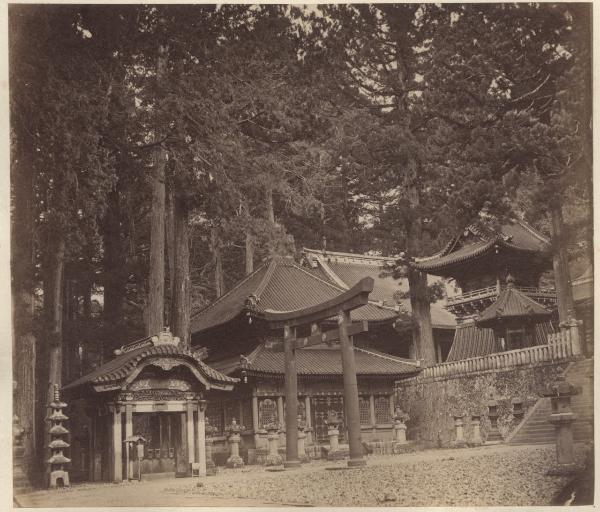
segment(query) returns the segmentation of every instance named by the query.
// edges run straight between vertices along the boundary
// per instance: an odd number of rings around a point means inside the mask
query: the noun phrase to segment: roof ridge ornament
[[[178,346],[181,338],[173,336],[171,332],[169,327],[167,325],[158,335],[152,336],[151,340],[154,346],[167,345]]]

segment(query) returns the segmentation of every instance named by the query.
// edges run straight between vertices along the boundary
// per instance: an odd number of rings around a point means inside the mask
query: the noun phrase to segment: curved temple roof
[[[98,391],[105,391],[119,389],[136,370],[146,364],[156,363],[159,367],[161,360],[168,358],[189,367],[192,372],[208,388],[230,390],[239,379],[230,377],[212,368],[202,361],[197,354],[187,349],[180,348],[176,342],[164,342],[158,337],[144,339],[123,347],[115,358],[86,375],[68,384],[62,389],[71,389],[86,385],[91,385]]]
[[[263,265],[214,302],[194,315],[191,320],[191,332],[195,334],[226,323],[244,312],[259,317],[268,311],[292,311],[307,308],[336,298],[347,289],[335,284],[314,270],[302,267],[290,258],[274,258],[268,263]],[[399,314],[398,308],[378,304],[372,301],[356,309],[351,312],[351,320],[356,321],[382,322],[395,320]]]
[[[514,287],[514,281],[509,281],[508,285],[498,296],[496,301],[480,313],[479,317],[476,320],[476,324],[481,327],[490,327],[502,321],[509,320],[523,319],[524,321],[539,322],[544,320],[550,317],[552,313],[543,306]]]
[[[418,260],[414,263],[414,267],[422,271],[436,274],[443,273],[444,269],[485,255],[499,247],[503,247],[508,250],[528,254],[547,254],[550,248],[549,240],[524,221],[514,219],[505,222],[496,228],[492,228],[484,223],[472,224],[466,227],[463,232],[451,239],[442,251],[430,257]]]

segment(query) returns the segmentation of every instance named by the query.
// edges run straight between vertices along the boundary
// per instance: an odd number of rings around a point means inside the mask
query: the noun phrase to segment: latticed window
[[[277,423],[277,405],[275,401],[271,399],[264,399],[259,401],[259,425],[261,428],[268,424],[273,423]]]
[[[245,400],[242,404],[242,422],[243,426],[247,429],[253,429],[252,412],[252,404],[251,400]]]
[[[210,401],[207,405],[206,413],[206,418],[209,425],[215,427],[216,429],[215,435],[223,435],[224,431],[223,412],[223,402],[219,401]]]
[[[360,425],[371,425],[370,410],[370,402],[368,397],[359,397],[359,403]]]
[[[375,419],[377,424],[391,423],[392,419],[391,417],[390,404],[389,397],[385,396],[380,396],[375,399]]]
[[[298,411],[298,415],[300,416],[302,421],[306,421],[306,416],[305,405],[304,400],[299,398],[297,410]]]

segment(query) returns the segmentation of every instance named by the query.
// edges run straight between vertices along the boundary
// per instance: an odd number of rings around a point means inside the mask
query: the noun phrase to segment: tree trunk
[[[164,328],[164,290],[165,236],[165,181],[166,151],[160,144],[154,149],[154,165],[152,179],[152,198],[149,275],[148,284],[148,297],[146,333],[150,335],[158,334]],[[162,44],[159,47],[159,54],[157,60],[157,79],[159,83],[164,79],[166,73],[167,55],[167,46]],[[157,141],[161,136],[160,131],[157,126],[155,137]]]
[[[217,228],[211,228],[211,251],[213,255],[215,268],[214,273],[216,298],[218,298],[225,293],[222,259],[220,241],[218,235]]]
[[[570,317],[574,317],[574,305],[568,261],[567,246],[565,238],[564,222],[561,204],[554,204],[550,210],[552,225],[553,244],[554,248],[553,255],[553,265],[558,304],[559,321],[564,322]]]
[[[26,161],[14,161],[11,167],[13,194],[13,220],[11,232],[11,251],[13,326],[13,413],[17,415],[23,434],[22,439],[24,451],[23,457],[24,465],[23,469],[31,479],[33,475],[34,463],[36,455],[36,423],[35,418],[37,341],[34,332],[34,278],[35,270],[33,262],[33,213],[32,209],[33,187],[32,173]]]
[[[174,297],[175,275],[175,240],[174,195],[172,187],[168,191],[167,196],[167,200],[165,224],[166,248],[168,274],[169,282],[169,289],[166,309],[168,309],[168,325],[173,325],[174,319]]]
[[[50,275],[50,285],[48,288],[50,295],[44,298],[44,305],[49,323],[49,356],[48,403],[53,400],[54,386],[62,387],[62,358],[63,324],[63,297],[65,242],[62,236],[57,234],[56,237],[55,245],[52,249]]]
[[[273,190],[271,185],[267,184],[265,187],[265,213],[266,219],[272,223],[275,223],[275,219],[273,201]]]
[[[248,275],[252,273],[254,269],[254,241],[252,235],[249,233],[247,233],[245,239],[245,274]]]
[[[176,197],[174,205],[174,217],[175,257],[174,280],[173,315],[173,333],[180,338],[182,347],[189,348],[190,334],[190,321],[191,293],[189,259],[189,212],[187,204],[184,199]]]
[[[412,314],[415,325],[413,332],[414,358],[418,359],[425,360],[426,364],[435,364],[436,360],[431,318],[430,307],[427,290],[427,274],[413,269],[409,269],[408,278],[410,290],[410,299]]]

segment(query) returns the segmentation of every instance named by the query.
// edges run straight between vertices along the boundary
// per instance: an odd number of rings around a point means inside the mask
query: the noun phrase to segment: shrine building
[[[457,317],[457,325],[451,347],[446,361],[456,361],[504,351],[546,344],[548,335],[556,331],[558,320],[556,309],[556,291],[552,288],[540,286],[540,279],[545,272],[552,269],[552,258],[549,240],[522,220],[511,220],[501,223],[484,218],[478,222],[470,225],[450,240],[443,250],[433,256],[419,260],[414,264],[415,268],[423,272],[453,280],[460,291],[446,299],[446,309]],[[509,319],[503,332],[491,327],[494,323],[491,317]],[[510,285],[510,294],[505,293]]]
[[[72,434],[70,471],[72,481],[107,481],[118,482],[141,474],[160,473],[191,474],[192,463],[202,464],[205,459],[205,420],[206,396],[209,392],[230,392],[238,381],[206,365],[196,353],[179,346],[179,339],[165,331],[156,336],[144,338],[123,346],[116,353],[116,357],[63,388],[65,400],[69,402],[69,421]],[[133,435],[143,437],[144,448],[141,468],[134,452]]]
[[[394,291],[398,290],[397,281],[379,276],[384,269],[380,259],[358,257],[342,264],[355,272],[344,274],[346,282],[318,262],[322,256],[306,250],[304,266],[289,258],[274,258],[261,266],[213,303],[192,317],[192,345],[208,349],[207,364],[223,373],[241,379],[232,393],[212,392],[208,394],[207,420],[215,431],[215,463],[226,456],[224,431],[234,418],[243,425],[241,453],[252,460],[256,450],[264,449],[266,442],[264,426],[274,422],[284,425],[284,356],[279,345],[283,337],[283,328],[274,328],[263,318],[265,313],[293,311],[317,305],[339,296],[362,278],[373,276],[375,284],[369,303],[355,309],[350,314],[353,325],[366,327],[353,336],[359,395],[359,402],[362,436],[364,441],[392,439],[394,381],[419,373],[420,362],[408,358],[412,332],[397,328],[410,320],[410,312],[405,309],[406,301],[393,301]],[[343,391],[343,379],[339,345],[334,341],[296,350],[298,378],[299,414],[309,429],[307,441],[316,447],[327,440],[326,418],[330,412],[338,413],[342,421],[341,442],[345,442]],[[440,342],[450,344],[454,328],[452,316],[436,305],[434,316],[435,335]],[[297,329],[297,337],[307,336],[315,329],[324,332],[335,325],[333,317],[317,326],[305,325]],[[330,256],[340,258],[341,252]]]

